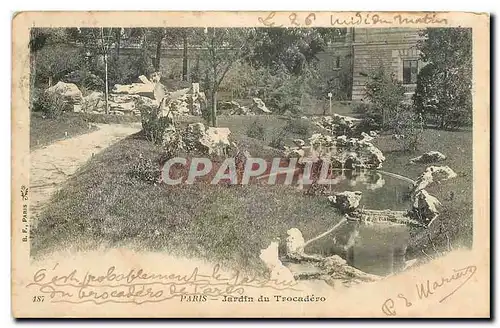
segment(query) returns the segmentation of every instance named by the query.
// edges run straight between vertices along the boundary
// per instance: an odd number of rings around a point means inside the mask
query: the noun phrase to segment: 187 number
[[[35,302],[44,302],[44,296],[33,296],[33,297],[32,301]]]

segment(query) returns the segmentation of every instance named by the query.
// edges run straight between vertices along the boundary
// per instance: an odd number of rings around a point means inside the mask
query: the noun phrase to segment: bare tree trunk
[[[183,70],[182,79],[183,81],[187,81],[188,79],[188,60],[187,56],[188,52],[187,48],[188,46],[187,35],[188,34],[184,33],[183,38]]]
[[[156,56],[154,66],[156,72],[160,71],[161,50],[161,48],[163,37],[162,37],[157,41],[156,48]]]
[[[122,31],[118,30],[116,40],[116,50],[115,55],[116,53],[116,59],[118,59],[120,54],[121,37],[121,32]]]
[[[216,119],[217,111],[217,93],[215,89],[215,87],[212,91],[211,102],[212,102],[211,113],[211,124],[213,127],[217,127],[217,117]]]
[[[105,113],[108,114],[109,114],[108,95],[108,62],[107,53],[104,53],[105,74]]]
[[[52,76],[49,76],[48,81],[48,87],[51,87],[53,82],[53,80]]]

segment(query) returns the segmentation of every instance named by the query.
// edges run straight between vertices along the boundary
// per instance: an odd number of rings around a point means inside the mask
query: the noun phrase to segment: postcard
[[[490,19],[487,13],[440,12],[277,12],[20,12],[13,15],[12,90],[12,313],[15,318],[490,318]]]

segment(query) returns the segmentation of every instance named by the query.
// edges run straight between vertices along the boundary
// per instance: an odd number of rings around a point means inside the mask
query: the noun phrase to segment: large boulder
[[[292,228],[287,231],[288,238],[287,236],[286,243],[286,253],[288,257],[291,257],[304,254],[304,250],[305,242],[304,238],[300,230],[296,228]]]
[[[362,196],[362,192],[358,191],[344,191],[328,197],[328,199],[332,205],[338,209],[343,213],[350,213],[354,211],[358,208]]]
[[[413,198],[412,208],[408,214],[409,217],[414,220],[426,227],[428,227],[432,222],[439,214],[438,207],[442,205],[439,200],[435,197],[431,195],[425,190],[420,190]]]
[[[221,155],[226,153],[231,146],[229,139],[230,131],[228,128],[221,128],[207,127],[202,123],[193,123],[188,125],[184,133],[183,138],[187,150],[197,150],[206,154],[216,154]]]
[[[133,84],[125,85],[115,84],[112,90],[113,93],[121,94],[134,95],[139,95],[151,98],[151,99],[155,99],[154,92],[155,88],[155,84],[149,83],[131,83]]]
[[[105,107],[105,97],[103,92],[94,91],[82,99],[82,110],[85,112],[90,112],[97,111],[99,112],[104,111]]]
[[[450,167],[446,166],[429,166],[417,179],[414,185],[413,194],[414,195],[419,191],[426,188],[428,186],[435,183],[440,183],[447,180],[457,177],[457,175]]]
[[[273,240],[267,248],[261,250],[259,258],[262,260],[270,272],[270,279],[280,283],[287,282],[291,282],[296,281],[291,271],[286,267],[282,263],[279,258],[278,247],[279,249],[279,243]]]
[[[421,163],[425,164],[442,161],[446,159],[445,155],[437,151],[430,151],[426,153],[425,153],[420,156],[410,159],[410,163]]]
[[[83,97],[82,93],[75,84],[71,83],[67,83],[60,81],[58,83],[51,87],[45,90],[45,93],[51,95],[55,96],[60,97],[68,104],[73,105],[81,104]]]

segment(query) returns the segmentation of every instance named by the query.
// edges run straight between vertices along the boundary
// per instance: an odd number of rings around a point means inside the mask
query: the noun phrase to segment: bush
[[[154,184],[159,182],[161,176],[161,172],[159,168],[159,164],[150,159],[144,158],[138,158],[138,160],[132,164],[130,169],[127,174],[132,178],[145,182],[149,184]]]
[[[95,90],[101,91],[104,90],[104,86],[105,84],[103,80],[98,76],[94,74],[85,68],[81,69],[77,70],[65,75],[62,79],[63,82],[76,84],[80,89]]]
[[[309,136],[310,128],[310,123],[306,120],[298,118],[296,119],[292,119],[288,121],[286,126],[283,128],[288,132],[293,133],[303,137],[305,137]]]
[[[375,121],[376,124],[380,124],[383,130],[387,128],[387,122],[394,114],[402,104],[405,98],[404,97],[405,89],[400,81],[397,80],[394,76],[387,73],[383,67],[380,67],[369,75],[369,80],[366,86],[366,94],[370,101],[373,110],[369,114],[370,118]]]
[[[249,137],[260,140],[264,140],[265,138],[265,130],[262,124],[257,120],[255,120],[247,129],[245,134]]]
[[[43,112],[46,117],[51,118],[56,118],[60,116],[63,112],[71,109],[71,105],[67,104],[61,97],[57,95],[44,92],[38,94],[37,98],[34,102],[33,108],[35,111],[39,111]]]
[[[401,146],[403,151],[413,152],[418,150],[420,144],[423,131],[423,120],[422,115],[415,113],[410,106],[401,106],[394,114],[389,124],[393,133],[399,136],[397,139]]]
[[[272,133],[272,138],[269,144],[270,147],[278,149],[284,149],[285,145],[285,141],[288,135],[287,131],[284,128],[282,129],[275,130],[273,134]]]
[[[147,105],[139,98],[136,102],[136,108],[140,109],[141,115],[141,120],[143,132],[147,140],[148,140],[156,144],[163,144],[164,140],[164,136],[166,131],[168,127],[172,125],[172,120],[168,117],[164,116],[160,116],[161,109],[155,106],[153,107]]]

